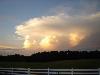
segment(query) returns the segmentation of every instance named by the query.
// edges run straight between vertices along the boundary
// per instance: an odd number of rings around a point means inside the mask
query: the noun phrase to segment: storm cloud
[[[31,49],[39,51],[41,50],[45,51],[44,50],[48,51],[49,50],[59,50],[72,49],[89,48],[96,48],[96,49],[100,48],[100,29],[100,12],[98,6],[99,8],[99,2],[98,0],[94,1],[93,0],[90,2],[89,0],[83,1],[80,0],[79,2],[72,4],[72,6],[67,4],[68,5],[64,4],[51,9],[49,12],[53,13],[49,15],[45,15],[38,17],[34,17],[28,20],[23,22],[20,24],[16,26],[16,30],[15,32],[19,37],[23,39],[23,48],[31,48]]]
[[[16,27],[16,34],[23,38],[25,39],[23,40],[25,40],[23,44],[24,46],[22,47],[27,48],[35,48],[44,49],[44,50],[46,49],[42,47],[47,47],[46,50],[49,50],[50,47],[50,50],[60,49],[64,50],[62,49],[75,48],[99,48],[100,46],[99,47],[100,41],[100,34],[99,36],[100,30],[99,31],[100,25],[100,12],[97,13],[96,13],[88,15],[81,16],[81,15],[74,16],[70,16],[70,15],[64,13],[64,14],[55,15],[51,16],[47,16],[37,17],[31,19],[25,22],[24,22]]]

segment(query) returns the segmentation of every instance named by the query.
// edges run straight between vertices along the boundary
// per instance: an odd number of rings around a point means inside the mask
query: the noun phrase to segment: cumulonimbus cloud
[[[75,16],[69,16],[68,14],[64,14],[49,16],[36,17],[29,20],[25,22],[24,22],[16,27],[16,31],[15,33],[21,37],[24,38],[24,42],[23,44],[24,46],[22,47],[27,48],[37,48],[47,50],[62,49],[62,50],[64,49],[78,47],[80,46],[81,48],[82,46],[86,47],[82,44],[87,38],[91,38],[95,32],[96,35],[96,32],[100,33],[100,29],[99,31],[100,25],[100,12],[97,13],[84,16],[79,15]],[[97,46],[96,42],[94,46],[94,47],[96,46],[97,48]],[[93,38],[94,42],[95,42],[95,39],[94,40]],[[89,41],[84,42],[86,43]],[[99,39],[96,39],[97,40],[99,40],[100,41]],[[80,45],[81,43],[81,47]],[[92,45],[91,46],[92,48]]]

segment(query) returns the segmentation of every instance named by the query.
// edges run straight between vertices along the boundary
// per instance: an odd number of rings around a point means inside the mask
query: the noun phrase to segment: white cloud
[[[19,24],[16,28],[16,34],[19,35],[24,38],[25,42],[24,40],[24,47],[30,48],[28,47],[36,48],[34,47],[39,48],[46,47],[48,46],[46,45],[51,46],[47,48],[50,48],[51,47],[51,49],[64,49],[73,47],[73,44],[70,44],[74,42],[73,41],[77,43],[75,46],[76,46],[85,39],[89,36],[92,36],[92,33],[94,33],[98,31],[99,32],[100,32],[99,27],[100,29],[99,21],[100,23],[100,13],[95,13],[97,14],[92,14],[84,16],[79,15],[75,16],[70,16],[67,14],[58,15],[50,16],[45,16],[33,18],[25,22],[20,25]],[[74,34],[73,36],[70,37],[69,36],[71,35],[69,34]],[[71,40],[70,41],[71,37],[73,37],[75,38]],[[55,40],[53,37],[54,35],[56,38]],[[76,35],[78,36],[76,37],[74,37],[75,34]],[[28,35],[28,39],[26,38]],[[82,38],[83,37],[85,38]],[[26,45],[28,46],[25,46]],[[52,48],[53,47],[55,48]]]

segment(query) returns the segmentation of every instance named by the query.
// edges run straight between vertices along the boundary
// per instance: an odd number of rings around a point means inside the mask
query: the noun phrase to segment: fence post
[[[71,75],[74,75],[74,71],[72,67],[71,71]]]
[[[99,74],[100,75],[100,68],[98,68]]]
[[[12,70],[11,73],[12,71],[11,75],[13,75],[13,66],[11,69]]]
[[[11,73],[10,71],[11,75],[13,75],[13,64],[11,64]]]
[[[50,75],[49,72],[49,66],[48,69],[48,75]]]
[[[30,68],[28,68],[28,75],[30,75]]]

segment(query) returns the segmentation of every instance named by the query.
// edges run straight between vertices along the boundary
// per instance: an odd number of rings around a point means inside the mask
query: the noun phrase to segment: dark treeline
[[[99,59],[100,57],[100,51],[96,50],[97,51],[71,51],[67,50],[69,51],[57,51],[45,52],[41,52],[34,54],[33,54],[30,56],[26,56],[18,54],[5,56],[0,56],[0,61],[14,61],[15,62],[17,61],[20,62],[18,61],[23,62],[38,62],[53,61],[64,60],[79,59]]]

